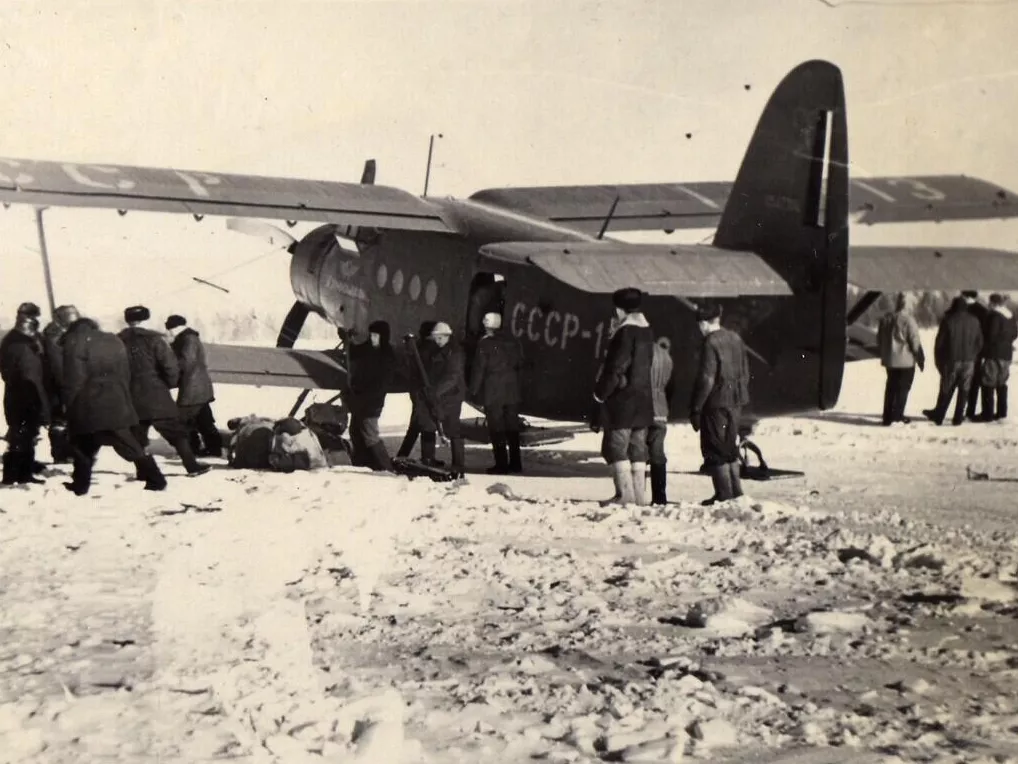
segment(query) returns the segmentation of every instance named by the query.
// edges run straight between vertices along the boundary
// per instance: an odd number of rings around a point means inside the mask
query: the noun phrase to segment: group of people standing
[[[978,292],[967,290],[955,298],[940,323],[935,340],[934,361],[941,380],[935,407],[923,411],[924,416],[938,425],[942,425],[954,400],[952,425],[961,425],[964,421],[989,422],[1006,419],[1008,415],[1008,384],[1014,344],[1018,336],[1018,323],[1001,294],[991,294],[987,305],[978,302]],[[909,312],[909,300],[906,292],[896,295],[895,309],[881,320],[878,329],[878,342],[882,364],[887,372],[882,422],[886,426],[899,422],[909,423],[905,408],[915,375],[915,368],[924,371],[926,359],[916,320]]]
[[[214,393],[200,337],[180,315],[172,315],[165,321],[166,334],[145,327],[152,315],[145,306],[131,306],[123,312],[127,327],[118,334],[102,331],[93,319],[80,316],[74,305],[61,306],[54,311],[53,321],[39,332],[41,310],[31,302],[18,307],[15,325],[0,344],[0,374],[4,383],[4,413],[7,424],[7,448],[3,458],[3,484],[41,483],[37,476],[46,466],[36,460],[35,444],[42,427],[48,426],[53,462],[73,464],[72,480],[64,486],[81,497],[89,492],[93,467],[100,447],[106,445],[135,466],[137,480],[144,481],[146,490],[164,490],[167,480],[148,450],[150,429],[155,429],[176,451],[189,475],[202,475],[211,468],[196,456],[221,456],[223,444],[211,410]],[[176,401],[170,390],[177,388]]]
[[[651,505],[667,504],[667,462],[664,445],[672,389],[673,367],[668,338],[655,339],[652,329],[641,309],[643,294],[638,288],[617,289],[612,298],[614,308],[607,351],[594,385],[594,409],[590,427],[595,431],[603,429],[601,454],[611,468],[616,493],[602,504],[647,504],[646,475],[649,462],[651,482]],[[738,434],[740,413],[749,402],[749,364],[745,345],[738,333],[720,326],[722,310],[719,305],[704,305],[697,310],[696,320],[704,339],[690,405],[690,423],[700,435],[701,454],[714,486],[714,495],[702,502],[706,505],[742,497]]]
[[[358,342],[353,336],[349,352],[350,371],[347,404],[351,412],[350,432],[354,464],[391,472],[393,464],[379,433],[378,421],[384,406],[385,392],[394,376],[402,374],[410,383],[412,416],[397,456],[407,458],[420,438],[421,464],[445,469],[446,463],[436,457],[439,440],[448,441],[451,460],[448,470],[455,479],[465,474],[465,446],[460,420],[462,407],[469,392],[485,415],[495,463],[488,471],[491,475],[522,472],[519,428],[521,351],[517,340],[502,330],[500,313],[490,312],[483,316],[484,334],[476,342],[469,367],[463,345],[455,338],[448,322],[423,322],[417,337],[407,336],[408,353],[402,367],[391,346],[390,327],[384,320],[370,323],[367,338]]]

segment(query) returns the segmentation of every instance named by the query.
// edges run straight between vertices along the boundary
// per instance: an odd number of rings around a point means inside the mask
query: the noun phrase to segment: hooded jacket
[[[390,344],[391,329],[386,321],[374,321],[368,327],[369,333],[377,333],[380,337],[379,347],[375,348],[370,341],[370,337],[362,343],[353,344],[350,349],[350,389],[351,395],[350,408],[353,415],[368,418],[380,417],[384,405],[386,394],[391,384],[396,371],[396,356]]]
[[[967,306],[964,298],[958,297],[954,301],[941,323],[935,341],[935,360],[938,371],[942,373],[948,370],[956,363],[974,362],[979,357],[983,347],[983,335],[980,323]]]
[[[1013,346],[1018,336],[1018,324],[1011,312],[1006,306],[1001,305],[990,310],[984,324],[984,340],[983,357],[988,359],[1009,361],[1013,360]]]
[[[891,369],[908,369],[920,362],[925,363],[924,351],[919,336],[918,326],[914,318],[906,313],[903,309],[899,309],[882,317],[878,329],[878,343],[882,366]]]

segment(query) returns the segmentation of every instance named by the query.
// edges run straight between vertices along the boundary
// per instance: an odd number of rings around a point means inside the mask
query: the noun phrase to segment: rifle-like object
[[[425,404],[437,428],[437,434],[439,443],[444,446],[449,442],[444,433],[441,421],[438,414],[433,392],[424,366],[417,347],[415,334],[407,334],[404,338],[404,343],[413,359],[422,383]]]

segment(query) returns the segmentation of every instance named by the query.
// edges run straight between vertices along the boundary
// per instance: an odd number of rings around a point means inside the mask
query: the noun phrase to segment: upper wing
[[[707,246],[633,244],[609,241],[545,243],[513,242],[485,245],[480,250],[483,255],[497,259],[530,263],[562,282],[586,292],[606,294],[637,282],[647,294],[692,297],[731,297],[741,295],[789,295],[793,292],[779,274],[753,253],[730,251]]]
[[[953,247],[942,248],[875,246],[851,246],[849,255],[848,282],[872,291],[911,291],[972,289],[995,291],[1018,291],[1018,253],[992,249]]]
[[[182,213],[240,216],[323,222],[390,229],[455,232],[442,218],[437,208],[425,200],[398,189],[383,186],[310,180],[211,173],[160,168],[83,164],[15,159],[0,159],[0,201],[45,206],[98,207]]]
[[[644,184],[589,186],[560,186],[486,189],[472,194],[471,199],[531,214],[590,233],[599,232],[617,196],[619,202],[611,218],[609,230],[666,230],[686,228],[708,228],[716,226],[730,194],[732,182],[700,182],[680,184]],[[1018,197],[1005,189],[985,181],[965,176],[918,176],[850,179],[850,213],[854,222],[868,224],[1018,217]]]

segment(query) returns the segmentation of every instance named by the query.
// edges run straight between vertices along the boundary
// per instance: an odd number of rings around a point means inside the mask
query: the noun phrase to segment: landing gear
[[[765,461],[761,450],[748,436],[740,434],[738,445],[739,452],[740,474],[742,479],[763,481],[771,479],[772,471]],[[700,474],[710,474],[710,469],[707,464],[702,464],[699,469]],[[750,451],[757,457],[758,465],[750,465],[749,456]]]

